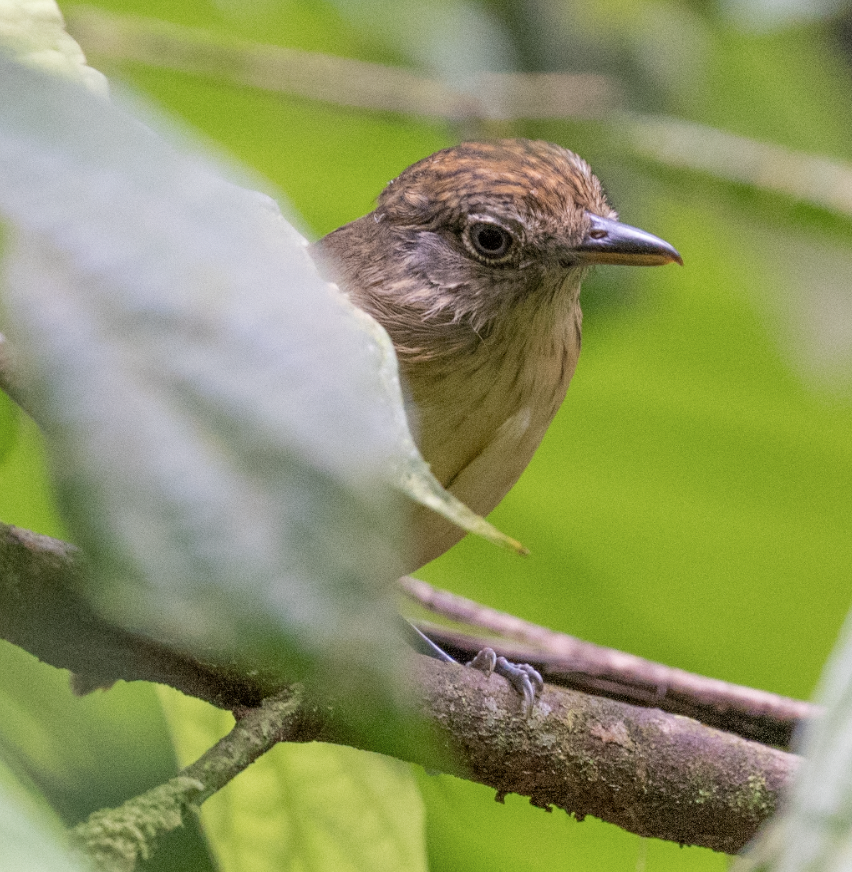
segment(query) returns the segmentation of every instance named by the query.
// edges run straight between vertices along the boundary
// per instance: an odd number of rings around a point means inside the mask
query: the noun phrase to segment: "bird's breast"
[[[418,441],[421,452],[442,484],[480,515],[485,515],[498,504],[526,468],[560,406],[574,372],[580,352],[581,311],[575,296],[565,308],[536,311],[532,302],[485,339],[444,358],[403,368],[419,416]],[[463,536],[463,532],[428,510],[417,510],[418,559],[424,562],[445,551]]]

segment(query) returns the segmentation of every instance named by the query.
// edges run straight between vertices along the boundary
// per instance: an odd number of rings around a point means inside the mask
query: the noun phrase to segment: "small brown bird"
[[[592,264],[659,265],[682,261],[677,251],[662,239],[619,222],[588,164],[568,149],[543,141],[508,139],[489,142],[468,142],[438,152],[409,167],[384,189],[373,212],[328,234],[313,247],[331,276],[352,299],[384,326],[393,341],[409,396],[409,415],[421,452],[442,484],[480,515],[490,512],[519,478],[564,399],[581,350],[580,284]],[[425,507],[415,509],[413,569],[444,553],[465,533]]]

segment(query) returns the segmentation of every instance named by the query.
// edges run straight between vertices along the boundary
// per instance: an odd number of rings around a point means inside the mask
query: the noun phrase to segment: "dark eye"
[[[502,227],[490,222],[479,221],[470,225],[467,230],[467,240],[476,255],[490,261],[501,260],[509,253],[513,243],[513,236]]]

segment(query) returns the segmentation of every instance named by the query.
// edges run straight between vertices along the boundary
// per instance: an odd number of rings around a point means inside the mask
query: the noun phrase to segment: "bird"
[[[311,252],[329,279],[385,328],[393,342],[406,395],[406,411],[420,451],[443,486],[481,516],[495,508],[526,468],[566,395],[580,355],[582,316],[579,288],[591,267],[600,264],[659,265],[684,262],[676,249],[660,238],[619,221],[591,167],[573,151],[546,141],[517,138],[466,142],[437,152],[411,165],[384,188],[372,212],[329,233],[313,245]],[[426,507],[412,508],[409,572],[442,555],[466,533]],[[539,673],[527,664],[514,664],[486,647],[468,665],[505,676],[522,697],[528,713],[544,683]],[[409,641],[421,652],[442,660],[456,662],[415,628],[406,624]]]
[[[480,515],[487,515],[500,502],[525,469],[564,399],[580,355],[582,315],[579,289],[591,266],[599,264],[662,265],[683,260],[669,242],[620,222],[590,166],[574,152],[551,142],[517,138],[466,142],[439,151],[410,166],[386,186],[372,212],[329,233],[313,245],[313,253],[350,300],[383,325],[393,342],[407,396],[407,413],[421,453],[442,485]],[[465,535],[463,530],[420,505],[413,510],[409,572],[440,556]]]

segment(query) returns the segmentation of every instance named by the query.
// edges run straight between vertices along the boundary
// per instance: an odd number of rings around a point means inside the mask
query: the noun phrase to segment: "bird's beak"
[[[583,241],[571,251],[579,262],[586,264],[612,264],[645,266],[662,265],[674,262],[683,265],[682,257],[672,246],[660,238],[637,228],[587,212],[591,224]]]

